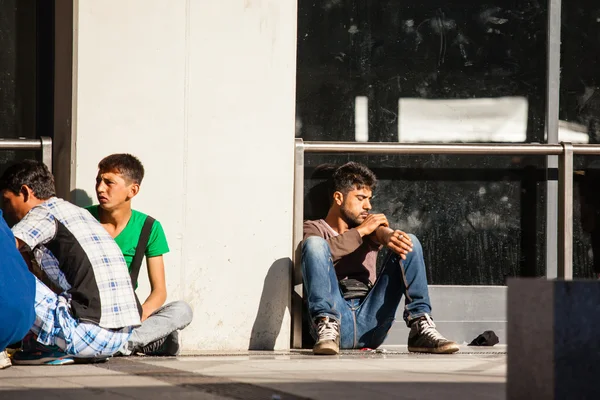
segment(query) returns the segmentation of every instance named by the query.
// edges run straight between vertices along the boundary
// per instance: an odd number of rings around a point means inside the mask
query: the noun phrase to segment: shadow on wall
[[[80,207],[87,207],[93,205],[93,201],[92,197],[90,197],[86,191],[82,189],[75,189],[70,192],[70,201],[74,203],[76,205]]]
[[[325,218],[329,210],[331,203],[331,178],[335,170],[341,165],[331,164],[321,164],[315,168],[309,179],[305,183],[304,210],[304,220],[313,220]]]
[[[290,277],[292,273],[292,262],[290,258],[283,258],[275,261],[269,270],[265,278],[263,289],[255,321],[251,333],[249,344],[249,350],[273,350],[281,329],[282,322],[286,311],[289,307],[290,303]]]

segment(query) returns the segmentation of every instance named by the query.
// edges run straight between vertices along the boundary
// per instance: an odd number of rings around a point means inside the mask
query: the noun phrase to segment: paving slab
[[[480,349],[463,348],[461,353],[450,355],[411,355],[402,347],[387,349],[386,353],[344,351],[340,356],[315,357],[308,351],[216,353],[165,358],[155,357],[114,358],[103,364],[52,367],[46,366],[16,366],[0,371],[0,400],[76,399],[80,400],[127,399],[186,399],[293,400],[342,398],[347,399],[431,399],[459,397],[469,399],[504,399],[506,395],[506,348]]]

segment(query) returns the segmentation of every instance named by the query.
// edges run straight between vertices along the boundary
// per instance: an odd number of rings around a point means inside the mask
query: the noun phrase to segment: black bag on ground
[[[343,296],[346,300],[350,299],[366,297],[372,287],[372,284],[367,284],[361,281],[354,279],[349,278],[339,281],[339,285]]]
[[[496,335],[494,331],[489,330],[481,334],[470,343],[469,346],[493,346],[498,343],[499,343],[499,339],[497,335]]]

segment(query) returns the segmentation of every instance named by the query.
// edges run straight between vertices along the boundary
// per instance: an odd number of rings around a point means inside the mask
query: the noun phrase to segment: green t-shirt
[[[132,214],[126,226],[114,240],[120,248],[124,256],[126,262],[129,269],[134,256],[141,232],[144,223],[147,215],[132,209]],[[159,221],[155,221],[152,227],[145,253],[146,258],[159,256],[169,252],[169,248],[164,231]],[[94,205],[85,208],[91,213],[93,217],[99,220],[98,209],[99,205]]]

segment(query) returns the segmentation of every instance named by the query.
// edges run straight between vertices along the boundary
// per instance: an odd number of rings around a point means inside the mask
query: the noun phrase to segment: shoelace
[[[319,322],[318,329],[318,334],[319,340],[336,340],[339,334],[339,326],[337,321],[325,317],[325,319]]]
[[[434,340],[447,340],[437,331],[436,326],[432,320],[429,315],[425,315],[425,319],[419,321],[419,330],[421,334],[425,336]]]

